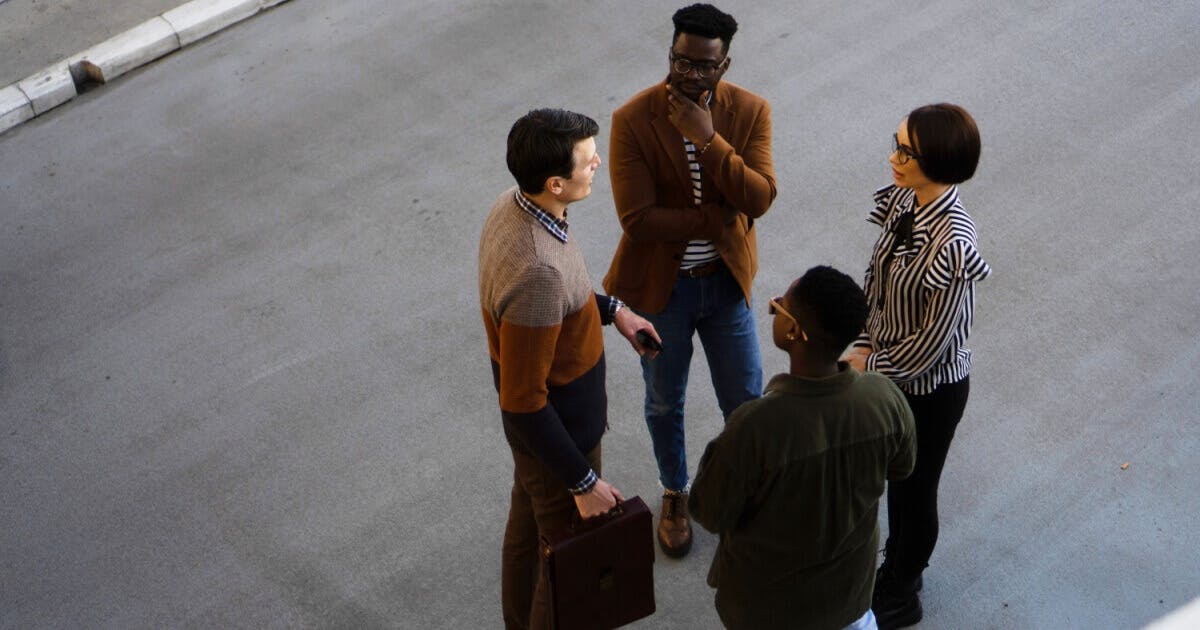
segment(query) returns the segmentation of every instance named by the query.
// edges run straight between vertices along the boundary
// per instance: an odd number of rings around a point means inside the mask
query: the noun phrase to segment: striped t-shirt
[[[699,266],[718,259],[719,254],[712,240],[693,240],[688,242],[680,267],[684,269]],[[688,160],[689,170],[692,186],[694,204],[698,206],[702,203],[701,172],[701,167],[697,154],[697,149],[689,139],[684,138],[684,146]]]

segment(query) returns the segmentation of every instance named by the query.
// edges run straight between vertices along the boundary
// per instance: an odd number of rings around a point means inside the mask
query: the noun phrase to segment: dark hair
[[[735,19],[730,15],[721,11],[712,5],[698,3],[679,9],[673,16],[674,30],[672,43],[676,42],[681,32],[708,38],[719,38],[722,42],[722,54],[727,53],[732,38],[737,31],[738,25]]]
[[[836,361],[843,351],[861,332],[866,322],[868,308],[865,294],[851,277],[829,266],[817,266],[810,269],[789,288],[788,300],[797,310],[805,324],[810,343],[818,353],[831,361]]]
[[[548,178],[556,176],[569,179],[575,169],[573,152],[575,144],[580,141],[598,135],[599,129],[598,124],[588,116],[560,109],[537,109],[529,112],[516,121],[508,134],[506,159],[508,167],[522,191],[528,194],[538,194],[544,191],[545,182]]]
[[[976,170],[981,150],[980,136],[975,121],[967,111],[959,106],[947,103],[940,103],[920,107],[909,113],[907,120],[907,131],[916,151],[920,156],[918,160],[921,170],[930,180],[944,184],[957,184],[970,179]]]

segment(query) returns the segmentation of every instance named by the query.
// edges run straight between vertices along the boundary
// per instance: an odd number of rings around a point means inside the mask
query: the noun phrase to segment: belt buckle
[[[717,261],[711,261],[689,268],[685,270],[688,276],[693,279],[706,277],[715,272]]]

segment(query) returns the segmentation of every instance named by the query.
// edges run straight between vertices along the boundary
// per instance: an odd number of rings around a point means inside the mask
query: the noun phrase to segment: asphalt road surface
[[[500,543],[512,477],[478,312],[476,254],[484,212],[511,180],[504,165],[504,139],[511,122],[532,107],[561,105],[598,119],[604,157],[611,110],[666,74],[673,5],[653,3],[293,1],[80,97],[0,136],[0,621],[2,627],[499,628]],[[942,478],[942,536],[925,578],[923,628],[1128,628],[1144,624],[1200,596],[1199,450],[1200,279],[1185,263],[1199,251],[1200,4],[1189,0],[1142,2],[933,2],[735,2],[723,4],[741,23],[727,77],[772,101],[779,197],[759,225],[760,268],[754,296],[768,377],[787,366],[769,341],[766,300],[814,264],[830,264],[860,277],[875,233],[866,217],[874,189],[891,181],[886,160],[892,131],[910,108],[937,100],[964,104],[979,121],[985,148],[977,176],[961,188],[994,275],[979,286],[971,399]],[[641,409],[642,386],[635,356],[614,331],[607,330],[611,430],[604,441],[605,477],[655,506],[659,490]],[[704,579],[717,539],[700,530],[689,557],[655,563],[658,612],[635,628],[713,628],[719,625]],[[590,198],[571,207],[571,225],[598,285],[620,235],[603,166]],[[699,355],[687,400],[691,467],[722,423]]]

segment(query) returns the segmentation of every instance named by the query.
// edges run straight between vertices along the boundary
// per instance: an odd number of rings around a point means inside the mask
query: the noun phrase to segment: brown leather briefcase
[[[653,563],[655,558],[651,512],[639,497],[633,497],[622,502],[607,515],[587,520],[564,531],[547,534],[541,537],[542,565],[551,600],[552,627],[562,630],[597,630],[615,628],[652,614],[655,610],[653,587]]]

